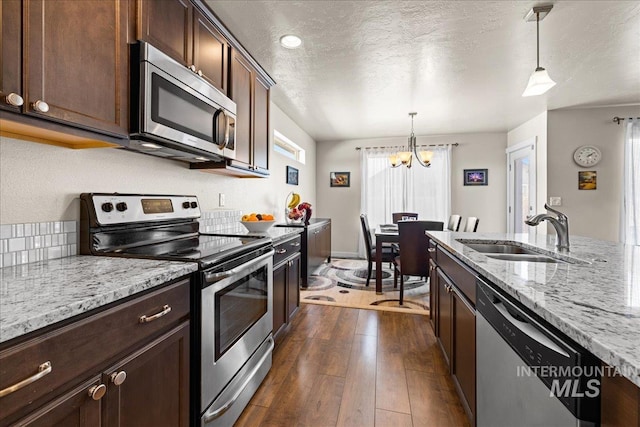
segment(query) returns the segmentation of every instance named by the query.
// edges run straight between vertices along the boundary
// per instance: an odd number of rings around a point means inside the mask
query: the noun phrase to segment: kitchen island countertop
[[[4,342],[108,304],[187,275],[197,270],[197,263],[175,262],[111,257],[83,256],[70,257],[4,268],[0,269],[0,343]]]
[[[619,369],[619,373],[640,387],[640,247],[576,236],[570,236],[571,252],[565,256],[556,252],[554,235],[429,232],[433,240],[498,287],[503,290],[609,365]],[[510,261],[493,259],[460,243],[459,239],[490,241],[494,242],[515,241],[538,248],[541,252],[560,257],[566,256],[587,262],[580,264]]]

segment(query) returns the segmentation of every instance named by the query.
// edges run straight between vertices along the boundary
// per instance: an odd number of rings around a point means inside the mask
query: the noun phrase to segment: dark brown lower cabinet
[[[475,358],[476,354],[475,327],[475,310],[468,298],[456,285],[446,273],[446,267],[441,268],[432,258],[430,265],[431,296],[432,325],[455,384],[459,398],[472,425],[474,425],[476,393],[476,369]]]
[[[165,426],[185,427],[189,426],[189,322],[186,322],[141,348],[102,374],[102,383],[107,385],[107,393],[105,397],[104,425],[112,427],[124,427],[128,426],[145,427]],[[119,384],[119,376],[125,379]]]
[[[472,307],[454,286],[450,292],[453,312],[453,362],[451,365],[451,370],[458,394],[462,396],[461,400],[468,417],[472,420],[472,426],[475,412],[476,377],[475,350],[475,311]]]
[[[437,267],[435,261],[429,258],[429,283],[430,289],[429,293],[430,303],[430,309],[429,314],[432,327],[437,337],[438,322],[437,324],[438,314],[438,305],[436,302],[438,295]]]
[[[19,426],[42,427],[58,426],[97,427],[105,426],[102,421],[103,399],[94,400],[89,395],[89,390],[100,385],[100,376],[96,375],[80,385],[24,418],[14,425]]]
[[[453,331],[453,323],[452,302],[449,288],[450,282],[439,268],[437,271],[438,283],[437,301],[438,311],[438,318],[437,322],[438,326],[438,331],[437,335],[446,360],[447,364],[451,365],[451,358],[453,343],[452,339]]]
[[[273,333],[277,343],[279,334],[288,324],[298,309],[300,299],[301,269],[300,236],[296,237],[274,246],[276,252],[275,259],[276,264],[273,273]]]
[[[0,349],[0,390],[8,389],[28,378],[34,379],[30,383],[7,394],[0,398],[0,426],[117,426],[122,427],[168,426],[187,427],[189,423],[189,390],[190,280],[186,278],[103,310],[97,310],[65,325],[14,344],[8,343]],[[33,376],[39,372],[47,372],[39,377]]]

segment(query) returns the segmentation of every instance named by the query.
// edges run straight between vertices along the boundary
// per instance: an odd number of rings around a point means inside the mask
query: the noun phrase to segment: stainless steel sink
[[[589,262],[576,259],[571,259],[567,257],[560,258],[552,255],[548,255],[530,248],[524,247],[515,242],[504,241],[500,243],[495,243],[491,241],[482,242],[477,240],[457,239],[457,241],[472,249],[485,255],[490,258],[508,261],[554,263],[583,264],[589,264]]]
[[[565,263],[565,260],[556,259],[545,255],[530,253],[487,253],[486,256],[492,258],[502,260],[513,261],[532,262],[555,263]]]
[[[520,246],[513,245],[509,244],[500,244],[478,243],[463,243],[468,247],[482,253],[501,254],[532,254],[537,255],[540,253],[533,251],[529,250]]]

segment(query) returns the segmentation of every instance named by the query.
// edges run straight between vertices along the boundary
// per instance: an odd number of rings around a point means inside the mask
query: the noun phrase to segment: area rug
[[[377,295],[375,291],[375,265],[369,287],[366,286],[367,270],[367,261],[354,259],[332,259],[331,263],[324,264],[315,271],[310,276],[307,288],[301,289],[301,302],[308,303],[348,307],[395,311],[410,311],[414,313],[428,314],[429,306],[429,290],[428,281],[423,278],[410,276],[405,276],[404,293],[404,302],[402,307],[399,303],[399,290],[393,288],[393,271],[388,264],[383,264],[382,279],[382,295]]]

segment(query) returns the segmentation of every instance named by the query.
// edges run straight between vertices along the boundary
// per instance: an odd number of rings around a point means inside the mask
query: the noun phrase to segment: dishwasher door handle
[[[507,308],[505,302],[500,298],[496,296],[497,302],[490,301],[493,306],[501,315],[507,321],[521,332],[545,347],[565,357],[570,358],[571,356],[538,329],[538,328],[527,321],[518,319],[511,314]],[[510,304],[510,308],[521,313],[523,318],[528,316],[524,313],[520,312],[517,308]]]

